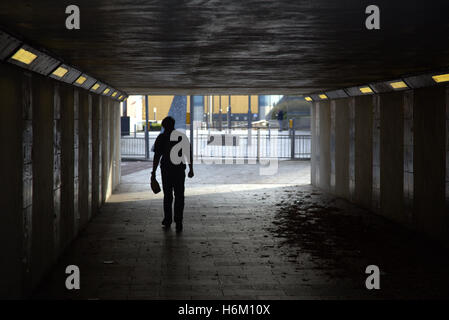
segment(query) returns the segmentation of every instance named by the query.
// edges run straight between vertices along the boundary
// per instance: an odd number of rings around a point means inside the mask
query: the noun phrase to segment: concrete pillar
[[[108,179],[108,199],[112,193],[113,189],[113,182],[114,184],[113,177],[114,167],[115,163],[114,158],[114,139],[113,141],[114,135],[114,124],[115,110],[114,106],[115,104],[113,100],[111,99],[107,99],[109,100],[108,121],[108,137],[107,142],[109,145],[109,156],[108,160],[109,164]]]
[[[0,205],[1,209],[0,220],[0,245],[2,257],[0,262],[2,271],[0,278],[0,296],[4,299],[18,299],[23,292],[20,284],[26,275],[23,271],[28,270],[29,257],[26,247],[29,242],[30,231],[27,219],[31,217],[32,202],[30,200],[32,193],[32,177],[30,170],[32,170],[31,152],[32,142],[31,109],[30,88],[27,77],[22,76],[9,66],[0,64],[0,92],[2,96],[0,124],[0,145],[2,149],[2,155],[0,159],[0,181],[7,182],[7,187],[3,188],[0,194]]]
[[[330,192],[330,174],[331,170],[330,149],[331,116],[330,113],[330,101],[323,101],[316,104],[319,104],[318,115],[320,123],[319,126],[320,145],[319,146],[320,151],[319,172],[319,186],[325,190]]]
[[[349,198],[349,99],[331,100],[331,148],[330,152],[331,162],[331,191],[339,196]]]
[[[379,96],[374,96],[373,115],[373,126],[372,153],[372,210],[376,212],[376,213],[380,213],[381,201],[381,136],[381,109],[380,102],[381,100]]]
[[[79,144],[78,153],[79,151],[78,164],[79,186],[78,192],[79,206],[78,204],[79,212],[79,227],[82,228],[87,224],[88,220],[89,203],[88,200],[89,178],[89,136],[88,138],[89,130],[89,110],[88,95],[85,90],[79,90]]]
[[[445,191],[446,207],[446,211],[448,214],[449,210],[449,88],[447,88],[446,91],[446,172]],[[449,225],[446,229],[446,233],[449,233]],[[447,214],[446,215],[447,218]]]
[[[312,149],[311,164],[312,174],[311,172],[312,184],[315,186],[319,186],[320,180],[320,170],[319,172],[320,166],[320,123],[319,110],[320,106],[318,102],[314,102],[312,108],[312,124],[311,128],[312,132]]]
[[[22,191],[16,194],[21,196],[22,211],[17,216],[22,219],[22,223],[23,240],[21,248],[23,274],[22,281],[22,286],[17,286],[22,288],[22,294],[28,294],[31,290],[31,254],[32,232],[33,202],[33,157],[32,153],[33,149],[33,108],[32,85],[32,78],[31,74],[25,73],[22,77],[22,126],[17,127],[22,129],[22,155],[23,159],[22,166]],[[15,72],[11,75],[11,79],[15,79],[19,73]],[[2,168],[8,169],[8,166],[3,167]],[[14,239],[12,236],[9,240]],[[5,117],[6,121],[9,118]],[[20,161],[16,163],[21,164]]]
[[[99,182],[98,186],[99,190],[99,206],[103,205],[104,200],[103,193],[103,160],[104,162],[103,150],[103,108],[104,100],[102,96],[99,96],[98,111],[98,149],[99,155],[98,159],[99,165],[98,173],[99,177]]]
[[[403,185],[404,193],[404,214],[409,225],[412,225],[413,219],[413,209],[414,187],[414,170],[413,155],[414,151],[413,128],[413,91],[409,90],[409,91],[404,92],[403,119],[404,132],[403,151],[403,156],[404,160],[403,169],[404,181]]]
[[[372,204],[372,158],[373,110],[374,102],[373,96],[360,96],[354,98],[354,103],[355,115],[354,122],[355,126],[354,145],[354,169],[355,177],[354,200],[357,203],[365,207],[370,208]]]
[[[79,126],[79,90],[75,88],[74,91],[74,102],[73,106],[74,110],[74,146],[73,144],[74,150],[74,166],[73,164],[74,178],[73,182],[74,184],[74,234],[77,235],[79,228],[80,224],[80,220],[79,195],[79,166],[80,162],[79,157],[79,131],[80,133]]]
[[[53,163],[53,192],[54,224],[54,255],[53,259],[56,260],[61,249],[60,247],[61,243],[60,238],[60,226],[61,204],[61,161],[62,145],[61,122],[61,92],[60,88],[62,84],[54,82],[54,95],[53,130],[53,154],[54,158]]]
[[[417,228],[422,231],[437,238],[442,238],[447,232],[447,214],[445,211],[445,182],[446,170],[445,166],[446,146],[446,95],[444,87],[430,87],[428,88],[416,89],[414,93],[414,108],[413,112],[414,134],[414,205],[415,223]]]
[[[393,220],[403,223],[407,221],[404,211],[404,190],[403,186],[404,182],[404,148],[404,92],[394,92],[392,93],[387,93],[379,95],[380,107],[380,202],[380,206],[382,214]]]
[[[87,189],[88,197],[88,209],[87,218],[89,222],[92,216],[92,183],[92,103],[93,103],[91,94],[88,94],[88,108],[87,112],[88,124],[87,136],[88,135],[87,139],[88,143],[88,160],[87,167],[88,165],[87,172],[88,170],[87,179],[88,191]]]
[[[100,140],[100,125],[99,120],[101,99],[99,95],[93,95],[92,98],[92,180],[92,212],[94,216],[97,213],[99,209],[101,201],[100,194],[100,167],[100,155],[101,149]]]
[[[116,105],[115,130],[115,135],[114,139],[115,147],[115,155],[116,167],[115,172],[116,176],[114,188],[119,184],[120,184],[121,178],[121,126],[120,119],[119,104],[117,101],[115,105]],[[193,111],[193,106],[192,109]]]
[[[349,186],[350,200],[354,201],[355,197],[355,98],[351,97],[348,104],[349,108],[349,165],[348,172],[349,176],[348,178],[349,182]]]
[[[32,87],[33,109],[33,149],[32,153],[33,165],[33,201],[32,224],[31,263],[31,267],[32,287],[36,286],[50,266],[53,261],[54,251],[54,235],[53,172],[54,151],[53,148],[53,125],[54,113],[53,106],[54,102],[53,81],[48,78],[33,75]]]
[[[61,206],[62,208],[60,220],[60,231],[61,235],[60,239],[61,243],[60,248],[63,249],[67,247],[74,236],[74,223],[75,219],[74,206],[74,172],[75,174],[74,165],[74,131],[74,88],[68,85],[60,85],[61,107],[61,137],[62,141],[61,156]]]
[[[105,97],[102,100],[103,104],[102,111],[102,122],[101,120],[102,126],[102,202],[105,202],[109,196],[110,189],[108,188],[109,182],[109,169],[110,171],[109,162],[109,150],[110,144],[108,143],[109,139],[109,99]]]
[[[110,139],[109,140],[111,153],[110,151],[110,164],[111,164],[110,176],[111,194],[114,189],[116,181],[116,170],[117,166],[116,157],[116,143],[115,139],[116,125],[116,117],[118,109],[117,103],[113,99],[110,102],[110,118],[109,120],[110,124],[109,131],[109,135]]]
[[[335,174],[336,176],[335,160],[336,144],[335,146],[336,140],[335,142],[336,126],[336,110],[335,105],[336,101],[334,100],[330,102],[330,121],[331,119],[330,128],[330,186],[329,190],[331,193],[335,193],[336,185],[336,179]]]

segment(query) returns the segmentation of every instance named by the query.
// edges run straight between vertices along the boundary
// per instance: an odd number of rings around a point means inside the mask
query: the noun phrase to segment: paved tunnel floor
[[[278,175],[261,177],[257,165],[196,165],[195,179],[187,180],[184,231],[177,235],[173,228],[165,233],[161,228],[162,210],[162,195],[151,194],[147,183],[151,164],[143,162],[124,162],[122,166],[122,183],[114,194],[69,249],[35,294],[34,298],[81,299],[361,299],[394,298],[448,298],[448,273],[449,262],[441,248],[432,243],[425,242],[399,227],[340,199],[326,195],[310,186],[309,162],[284,161],[279,163]],[[81,290],[71,291],[65,289],[65,267],[72,264],[79,266],[81,274]],[[365,287],[365,267],[371,264],[377,264],[381,271],[381,289],[368,291]]]

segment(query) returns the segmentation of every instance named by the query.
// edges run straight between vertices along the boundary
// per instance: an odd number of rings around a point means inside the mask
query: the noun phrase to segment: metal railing
[[[252,159],[266,159],[270,158],[287,159],[310,159],[311,153],[311,134],[296,134],[294,130],[286,131],[280,133],[275,130],[253,129],[254,130],[235,132],[195,130],[194,135],[194,147],[193,149],[195,158]],[[142,136],[121,136],[121,153],[123,157],[145,158],[145,138]],[[149,138],[149,146],[152,147],[157,136],[157,133],[153,133]],[[188,131],[186,136],[190,137]]]

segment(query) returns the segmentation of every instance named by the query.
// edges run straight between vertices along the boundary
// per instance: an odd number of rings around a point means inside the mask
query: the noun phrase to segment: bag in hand
[[[152,191],[156,194],[160,192],[161,190],[160,186],[158,182],[155,177],[156,176],[152,176],[151,179],[151,187]]]

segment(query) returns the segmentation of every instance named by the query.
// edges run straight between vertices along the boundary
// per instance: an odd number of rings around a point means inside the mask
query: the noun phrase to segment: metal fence
[[[245,133],[241,132],[234,132],[226,133],[223,131],[214,131],[206,132],[197,129],[194,133],[194,144],[193,149],[195,158],[252,159],[264,159],[268,158],[289,159],[310,159],[311,153],[311,138],[310,134],[297,134],[293,131],[285,132],[282,134],[272,130],[256,129]],[[145,158],[145,138],[141,136],[121,136],[121,151],[122,157]],[[154,134],[149,136],[149,146],[152,147],[157,135]],[[187,135],[189,138],[189,131]]]

